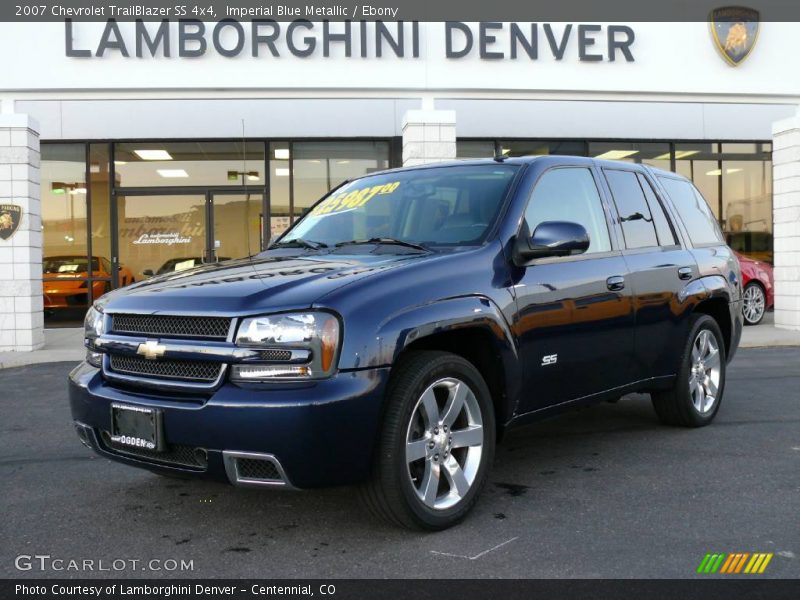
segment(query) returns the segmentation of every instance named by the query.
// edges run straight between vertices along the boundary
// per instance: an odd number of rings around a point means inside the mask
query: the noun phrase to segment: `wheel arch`
[[[729,304],[723,297],[718,296],[705,299],[699,302],[695,307],[693,311],[694,314],[705,314],[712,317],[717,323],[723,336],[725,347],[725,355],[727,358],[730,354],[733,335]]]
[[[392,345],[392,354],[388,361],[393,365],[415,350],[439,350],[453,353],[472,363],[483,377],[491,393],[498,433],[513,414],[518,393],[520,378],[517,350],[511,331],[498,307],[485,297],[463,297],[450,299],[424,306],[399,316],[383,328],[382,337],[388,337],[389,330],[396,341]]]
[[[765,301],[766,299],[766,291],[767,293],[766,287],[760,279],[754,277],[749,280],[743,287],[744,290],[747,287],[752,284],[755,285],[759,286],[765,294]]]

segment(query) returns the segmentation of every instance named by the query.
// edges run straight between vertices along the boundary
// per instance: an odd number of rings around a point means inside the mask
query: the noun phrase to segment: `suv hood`
[[[374,273],[433,256],[420,254],[310,255],[288,256],[281,254],[225,262],[155,277],[115,291],[106,296],[107,302],[105,309],[110,312],[167,313],[253,313],[311,306],[318,298],[350,282],[365,278]]]

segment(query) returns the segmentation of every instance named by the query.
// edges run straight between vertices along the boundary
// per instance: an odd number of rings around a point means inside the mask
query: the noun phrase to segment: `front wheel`
[[[652,401],[656,412],[661,421],[667,424],[691,427],[698,427],[710,424],[719,409],[724,390],[726,373],[726,360],[724,340],[718,324],[710,315],[700,314],[692,317],[688,336],[682,353],[680,365],[674,387],[670,390],[652,393]]]
[[[362,496],[369,510],[378,516],[393,523],[410,528],[434,530],[444,529],[462,520],[474,505],[485,483],[494,454],[495,438],[494,412],[489,391],[481,375],[471,363],[454,354],[436,351],[421,351],[410,354],[398,364],[390,382],[386,400],[387,404],[371,479],[362,489]]]
[[[766,296],[763,288],[757,283],[752,281],[744,287],[743,296],[743,314],[745,325],[756,325],[762,321],[766,311]]]

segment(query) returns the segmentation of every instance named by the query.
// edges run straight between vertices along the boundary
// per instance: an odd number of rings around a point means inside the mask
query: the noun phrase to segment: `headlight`
[[[100,306],[94,305],[87,312],[84,322],[85,337],[84,342],[87,349],[86,361],[96,367],[101,367],[102,354],[95,351],[95,339],[104,333],[104,315]]]
[[[240,381],[302,379],[317,379],[330,376],[335,369],[340,337],[339,319],[329,313],[317,312],[288,313],[247,318],[240,324],[236,339],[236,345],[261,350],[262,361],[233,365],[231,378]]]

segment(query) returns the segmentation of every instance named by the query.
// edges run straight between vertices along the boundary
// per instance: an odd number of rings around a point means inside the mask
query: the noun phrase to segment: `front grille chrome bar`
[[[158,344],[163,348],[163,352],[159,358],[179,360],[190,360],[231,363],[268,362],[293,363],[306,363],[310,358],[310,351],[306,349],[262,348],[245,348],[219,342],[191,342],[161,339]],[[153,340],[151,338],[105,334],[95,339],[94,345],[97,350],[108,353],[117,354],[138,355],[140,345]],[[280,351],[277,357],[284,360],[271,360],[270,351]]]

